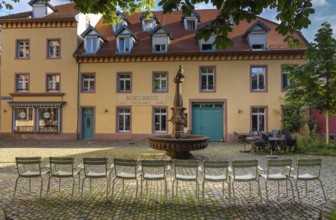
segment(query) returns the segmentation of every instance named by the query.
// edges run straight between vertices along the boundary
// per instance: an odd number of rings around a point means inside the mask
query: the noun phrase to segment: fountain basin
[[[199,150],[206,148],[208,145],[208,140],[209,138],[205,136],[195,135],[184,135],[186,136],[178,139],[177,139],[173,137],[170,135],[156,135],[148,137],[150,147],[154,149],[161,150],[165,150],[167,155],[173,158],[180,159],[186,159],[191,157],[190,151]]]

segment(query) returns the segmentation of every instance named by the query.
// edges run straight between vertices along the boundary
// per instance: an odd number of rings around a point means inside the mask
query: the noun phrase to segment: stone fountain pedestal
[[[190,151],[203,149],[207,147],[209,138],[205,136],[184,134],[184,125],[186,121],[184,110],[187,109],[183,107],[182,90],[182,83],[184,80],[183,68],[181,65],[174,79],[175,85],[176,85],[174,101],[174,107],[171,108],[173,114],[170,120],[173,125],[173,130],[171,135],[155,135],[148,138],[150,147],[159,150],[165,150],[167,155],[173,158],[180,159],[186,159],[191,157],[192,155]]]

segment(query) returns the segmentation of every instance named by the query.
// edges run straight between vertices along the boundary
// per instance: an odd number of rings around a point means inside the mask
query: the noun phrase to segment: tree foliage
[[[21,0],[0,0],[0,9],[5,8],[9,10],[12,10],[13,8],[12,3],[18,2]]]
[[[329,23],[324,22],[315,37],[315,42],[310,44],[306,52],[306,57],[309,61],[305,64],[300,66],[287,66],[284,70],[289,72],[289,78],[292,83],[287,89],[286,100],[287,102],[301,106],[303,105],[316,108],[321,112],[326,112],[326,123],[328,123],[328,118],[330,114],[336,114],[336,39],[333,38],[333,31]],[[328,130],[328,124],[326,126]],[[328,131],[327,134],[329,136]]]
[[[294,38],[294,30],[300,30],[307,27],[311,23],[308,16],[314,13],[312,6],[312,0],[181,0],[161,0],[158,5],[162,7],[164,13],[169,13],[180,8],[184,14],[189,15],[195,8],[195,4],[202,3],[210,3],[220,11],[216,19],[198,31],[197,35],[197,39],[209,39],[213,33],[216,37],[215,43],[218,48],[227,48],[233,45],[232,41],[228,37],[228,33],[233,30],[230,22],[231,18],[235,24],[239,24],[243,20],[251,21],[265,9],[276,9],[277,13],[276,18],[280,23],[276,31],[286,37],[285,41],[292,46],[300,44],[298,40]],[[110,23],[115,23],[118,19],[117,13],[118,9],[127,14],[131,14],[145,9],[145,12],[148,16],[155,7],[155,0],[73,0],[78,10],[85,13],[102,13],[105,22]]]

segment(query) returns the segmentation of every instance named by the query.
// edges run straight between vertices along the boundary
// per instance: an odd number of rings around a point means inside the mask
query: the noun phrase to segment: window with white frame
[[[201,51],[214,51],[214,46],[211,44],[205,44],[207,43],[201,45]]]
[[[167,92],[168,90],[168,88],[167,84],[168,80],[167,79],[168,75],[169,74],[160,72],[158,73],[153,73],[153,91],[156,92]]]
[[[96,53],[99,48],[99,41],[97,37],[85,37],[85,53]]]
[[[60,54],[61,50],[60,40],[48,40],[48,58],[60,58]]]
[[[94,92],[95,90],[95,75],[93,74],[83,74],[82,77],[82,92]]]
[[[29,58],[30,54],[30,44],[29,40],[18,40],[17,43],[17,53],[16,57],[19,58]]]
[[[167,50],[166,44],[155,44],[154,47],[154,52],[166,52]]]
[[[154,132],[167,132],[167,109],[165,108],[154,108]]]
[[[264,108],[253,107],[251,110],[251,113],[252,131],[260,131],[258,132],[266,131],[266,109]]]
[[[16,92],[28,92],[29,90],[29,75],[27,74],[17,74],[16,77]]]
[[[49,107],[51,108],[38,108],[38,132],[53,133],[55,133],[59,132],[59,121],[60,116],[59,115],[60,113],[59,108],[53,108]]]
[[[117,82],[118,84],[118,92],[131,92],[131,74],[129,73],[118,73],[118,80],[117,78],[118,82]]]
[[[129,37],[119,37],[118,40],[118,52],[121,53],[129,53],[131,49],[131,38]]]
[[[131,120],[131,113],[130,108],[119,108],[117,109],[118,119],[118,125],[117,123],[118,128],[118,132],[130,132]]]
[[[13,130],[17,132],[33,132],[34,130],[34,119],[35,121],[34,114],[34,108],[32,107],[24,107],[20,108],[14,108],[13,110],[14,116],[14,123]]]
[[[147,20],[143,20],[142,23],[144,33],[146,30],[147,32],[151,31],[155,28],[156,24],[156,21],[154,19],[151,19]]]
[[[255,67],[251,67],[251,90],[254,91],[265,91],[266,89],[266,67],[264,66],[253,66]]]
[[[116,32],[123,26],[125,26],[123,25],[127,26],[127,22],[126,21],[122,21],[118,23],[117,22],[114,26],[113,24],[113,31]]]
[[[48,74],[47,77],[47,92],[59,92],[60,90],[60,75],[58,74]]]
[[[215,68],[213,67],[201,67],[200,70],[200,83],[201,89],[199,90],[207,92],[208,91],[214,91],[215,87],[214,88],[215,82]]]
[[[52,133],[60,133],[60,107],[13,107],[13,119],[14,117],[13,126],[13,131],[18,132],[29,132]]]
[[[196,30],[197,28],[196,23],[197,19],[192,17],[193,18],[185,18],[185,30]]]

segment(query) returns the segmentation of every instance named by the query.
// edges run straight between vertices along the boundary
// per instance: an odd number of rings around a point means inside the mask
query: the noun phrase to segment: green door
[[[82,111],[82,139],[87,140],[91,140],[93,139],[94,121],[94,112],[92,108],[83,108]]]
[[[192,114],[192,134],[199,135],[203,135],[208,136],[210,141],[221,141],[224,135],[224,131],[223,126],[224,122],[223,117],[223,103],[193,103]]]

